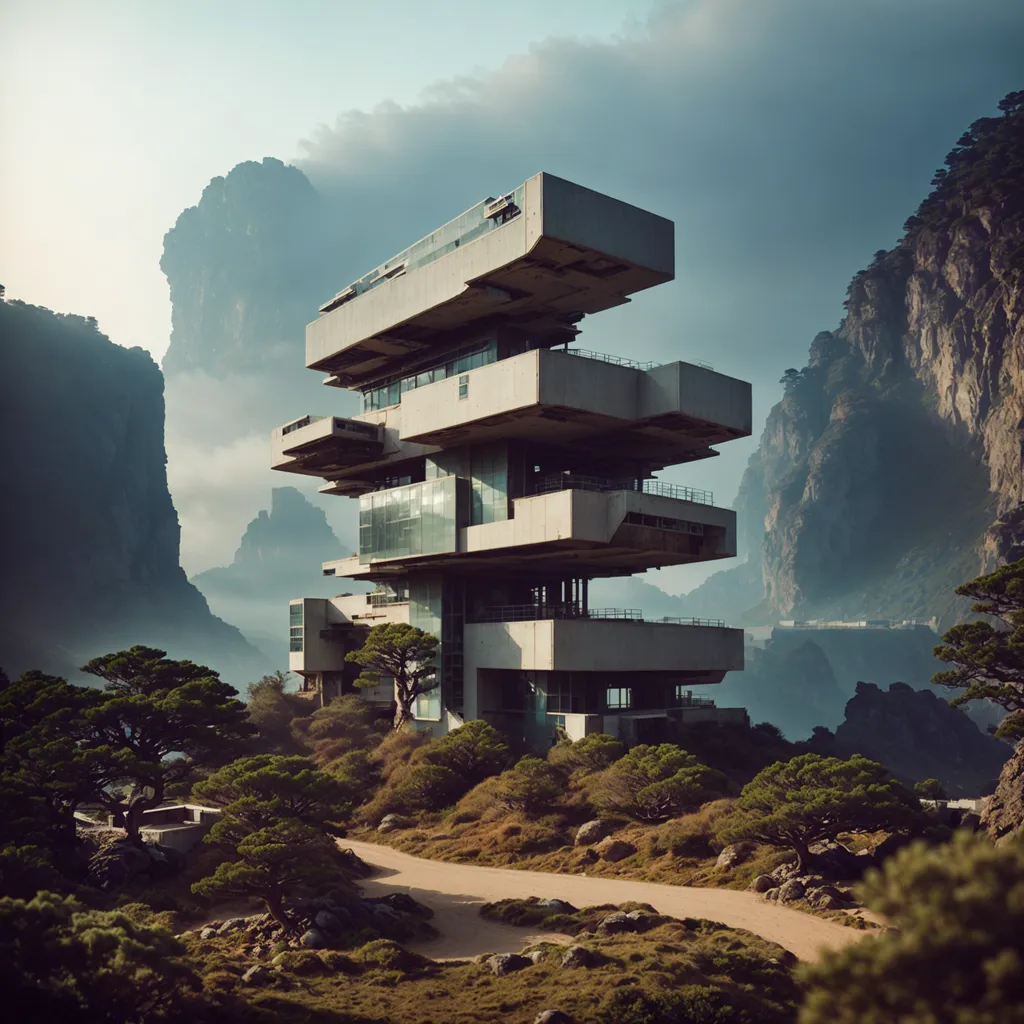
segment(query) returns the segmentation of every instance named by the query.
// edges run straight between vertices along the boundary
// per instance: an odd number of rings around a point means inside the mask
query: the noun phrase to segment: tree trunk
[[[282,927],[287,932],[292,931],[292,923],[285,912],[282,905],[282,896],[281,892],[277,890],[263,894],[263,900],[269,913]]]
[[[397,697],[396,702],[396,709],[393,724],[393,730],[397,732],[401,731],[407,723],[413,720],[412,707],[413,699],[403,700]]]
[[[802,873],[806,872],[809,867],[810,854],[807,842],[797,839],[792,839],[791,843],[797,854],[797,864],[798,870]]]
[[[133,793],[129,801],[124,817],[124,825],[128,840],[134,845],[142,847],[143,843],[139,832],[143,819],[143,813],[147,810],[157,806],[163,801],[163,780],[157,782],[151,787],[139,787],[138,795]],[[154,792],[152,797],[144,796],[144,788],[152,788]]]

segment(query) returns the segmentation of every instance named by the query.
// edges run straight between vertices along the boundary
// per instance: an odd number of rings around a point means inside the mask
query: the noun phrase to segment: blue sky
[[[5,0],[0,9],[0,276],[10,295],[61,310],[92,314],[117,343],[147,347],[159,359],[167,345],[170,315],[166,284],[158,266],[163,236],[182,209],[195,203],[207,181],[241,161],[273,154],[287,161],[300,153],[299,141],[347,110],[369,111],[385,100],[415,105],[423,89],[442,79],[485,73],[551,35],[601,39],[636,30],[654,5],[648,0],[517,0],[513,5],[464,0],[392,0],[388,3],[239,0],[63,0]]]
[[[713,491],[729,504],[787,366],[801,366],[814,333],[837,326],[847,283],[877,249],[892,247],[946,153],[973,119],[993,113],[1001,95],[1024,86],[1024,1],[1016,0],[785,0],[394,0],[390,2],[65,2],[9,0],[0,8],[0,277],[12,297],[94,316],[115,341],[164,353],[171,311],[159,264],[163,235],[210,181],[241,161],[273,156],[296,162],[335,205],[346,250],[338,288],[489,193],[513,187],[538,170],[550,170],[675,220],[678,279],[584,323],[583,347],[649,359],[701,359],[754,383],[755,438],[725,446],[722,457],[664,476]],[[169,412],[169,472],[183,531],[183,560],[190,573],[229,561],[243,527],[282,482],[267,468],[267,423],[258,422],[251,390],[241,383],[208,393],[221,419],[199,439],[184,435]],[[657,582],[677,591],[693,584],[692,576],[662,572]],[[310,412],[341,411],[345,395],[330,394]]]

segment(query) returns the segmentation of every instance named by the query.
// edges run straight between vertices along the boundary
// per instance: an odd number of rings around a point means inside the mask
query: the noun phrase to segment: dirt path
[[[361,883],[367,896],[377,896],[393,891],[406,892],[435,911],[434,923],[442,935],[415,948],[434,959],[468,957],[484,952],[515,952],[540,937],[557,941],[570,941],[567,936],[527,934],[525,929],[486,921],[478,913],[481,902],[533,896],[564,899],[579,907],[605,903],[642,902],[669,916],[705,918],[753,932],[786,948],[803,960],[816,960],[820,948],[838,948],[863,937],[863,932],[761,899],[753,893],[721,889],[709,889],[572,875],[465,865],[418,858],[386,846],[344,839],[340,845],[351,848],[359,857],[379,870],[375,876]]]

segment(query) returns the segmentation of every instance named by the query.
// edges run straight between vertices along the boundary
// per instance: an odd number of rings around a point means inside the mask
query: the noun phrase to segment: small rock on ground
[[[532,965],[533,961],[523,955],[512,953],[494,955],[488,958],[487,963],[494,975],[501,976],[510,974]]]

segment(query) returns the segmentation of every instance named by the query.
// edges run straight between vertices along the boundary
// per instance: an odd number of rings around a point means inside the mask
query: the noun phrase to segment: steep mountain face
[[[892,683],[886,691],[870,683],[858,682],[855,694],[846,707],[844,720],[832,734],[819,729],[811,742],[815,749],[831,755],[845,757],[860,754],[885,764],[898,778],[911,782],[937,777],[952,797],[976,797],[992,790],[1003,766],[1012,753],[1010,746],[980,731],[971,719],[932,692],[916,690],[902,682]]]
[[[344,557],[352,552],[343,546],[329,525],[325,515],[292,486],[272,489],[270,511],[263,510],[248,524],[231,565],[211,569],[192,577],[191,582],[203,593],[213,610],[239,626],[245,635],[279,665],[287,662],[287,607],[289,600],[299,597],[332,596],[340,582],[322,578],[320,567],[323,561]],[[342,581],[346,586],[357,587],[349,581]]]
[[[712,592],[727,615],[753,623],[781,618],[939,618],[942,626],[965,612],[950,592],[959,583],[1024,551],[1024,113],[1019,93],[1004,102],[1005,116],[975,122],[935,178],[935,190],[907,223],[905,237],[852,280],[841,327],[815,337],[806,368],[785,373],[786,396],[771,412],[736,505],[740,521],[765,527],[760,562],[712,578],[688,598],[688,607],[700,608]]]
[[[171,655],[208,663],[238,686],[270,668],[235,628],[213,616],[201,594],[188,583],[178,563],[179,523],[167,488],[163,434],[163,380],[159,369],[145,350],[120,348],[98,331],[94,320],[60,314],[19,302],[0,303],[0,421],[4,435],[0,592],[0,663],[10,675],[32,667],[72,676],[87,659],[137,642],[167,649]]]
[[[319,306],[340,287],[332,254],[337,248],[332,219],[323,199],[300,170],[273,158],[238,164],[226,177],[215,177],[204,190],[198,204],[183,211],[165,238],[161,267],[169,282],[172,305],[172,336],[162,367],[168,376],[201,369],[213,377],[281,371],[292,377],[304,368],[304,328]]]

